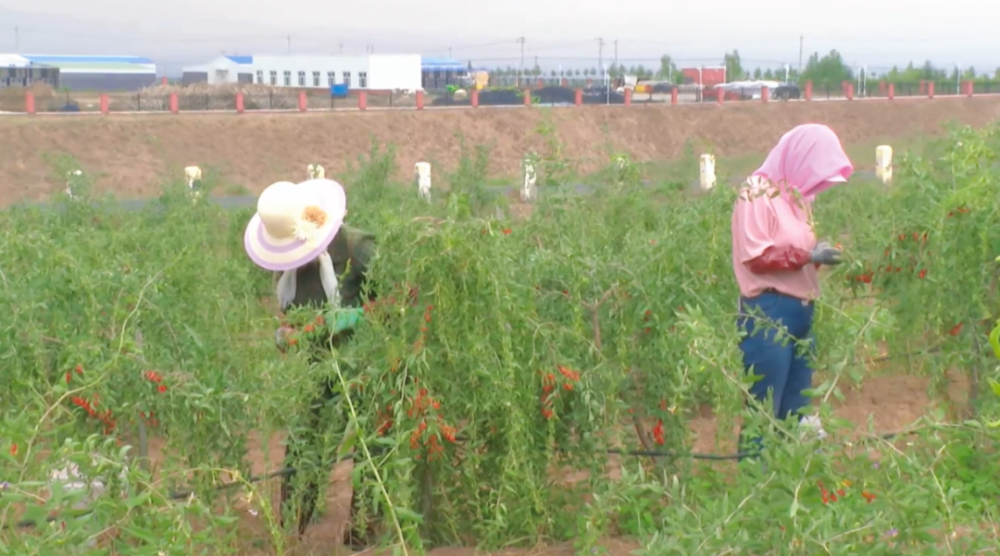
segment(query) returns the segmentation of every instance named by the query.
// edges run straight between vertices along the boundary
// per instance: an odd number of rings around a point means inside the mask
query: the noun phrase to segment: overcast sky
[[[519,35],[525,37],[526,66],[537,58],[543,68],[596,66],[599,53],[598,37],[605,38],[604,60],[613,59],[616,39],[619,61],[632,65],[654,66],[660,54],[671,54],[680,65],[718,64],[727,50],[738,49],[746,67],[777,67],[784,63],[798,66],[800,36],[804,36],[804,56],[837,48],[848,62],[884,71],[893,65],[930,60],[941,66],[971,66],[992,72],[1000,63],[1000,37],[995,32],[995,0],[954,0],[945,4],[928,0],[713,0],[684,3],[656,1],[610,2],[594,0],[421,0],[370,0],[366,1],[294,0],[259,2],[248,0],[103,0],[94,3],[71,0],[0,0],[0,52],[38,54],[127,54],[151,57],[170,73],[178,73],[182,64],[200,63],[220,54],[278,54],[291,53],[364,53],[370,44],[376,53],[414,52],[426,55],[448,55],[486,67],[517,65],[520,57]]]

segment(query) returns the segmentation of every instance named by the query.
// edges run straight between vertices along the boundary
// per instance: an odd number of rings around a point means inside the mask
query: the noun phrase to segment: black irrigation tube
[[[749,452],[739,452],[731,454],[715,454],[692,452],[684,452],[676,450],[657,451],[653,450],[634,450],[610,448],[593,453],[639,457],[664,458],[675,459],[687,457],[696,460],[719,461],[737,460],[746,457],[751,457],[756,454]],[[290,466],[279,470],[264,474],[250,477],[245,483],[252,484],[275,478],[293,476],[298,471]],[[6,525],[1,530],[8,530],[14,528],[24,529],[37,527],[39,523],[34,520],[24,520],[17,522],[14,526]],[[194,490],[186,490],[169,493],[167,497],[170,500],[183,500],[195,494]],[[902,431],[878,435],[878,440],[889,440],[914,433],[916,431]],[[216,492],[220,492],[240,486],[245,482],[234,481],[212,488]],[[44,523],[50,523],[63,520],[64,516],[54,515],[46,518]],[[85,510],[67,517],[71,518],[82,517],[94,512],[92,510]],[[346,455],[335,460],[334,464],[353,459],[354,455]],[[566,453],[579,452],[580,450],[561,448],[556,447],[556,451]],[[468,439],[462,438],[457,438],[460,443]],[[857,444],[863,444],[867,441],[863,440]]]

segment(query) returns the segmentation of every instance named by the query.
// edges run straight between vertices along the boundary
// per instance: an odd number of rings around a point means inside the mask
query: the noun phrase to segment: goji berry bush
[[[10,554],[69,552],[92,541],[91,554],[240,554],[243,539],[233,496],[256,492],[246,459],[250,431],[272,432],[297,427],[321,379],[331,379],[342,393],[323,428],[332,447],[361,453],[365,518],[384,510],[383,544],[416,553],[442,544],[492,548],[572,540],[580,551],[600,550],[602,538],[634,538],[646,554],[807,554],[970,553],[996,546],[996,400],[987,394],[997,372],[988,334],[1000,312],[997,281],[1000,134],[963,128],[904,157],[890,187],[860,177],[820,198],[815,207],[819,234],[844,244],[847,263],[826,273],[817,313],[817,403],[830,439],[802,441],[794,427],[745,410],[746,389],[735,326],[738,293],[732,276],[729,221],[735,193],[730,187],[698,194],[672,183],[644,183],[636,166],[612,163],[586,195],[548,175],[541,197],[526,210],[487,188],[488,150],[472,148],[426,203],[410,188],[393,182],[394,153],[376,148],[341,178],[348,188],[351,224],[377,233],[380,248],[371,270],[378,295],[352,341],[326,363],[309,366],[300,336],[319,333],[324,315],[301,310],[280,318],[272,304],[272,276],[253,267],[241,250],[242,231],[252,209],[229,210],[188,196],[183,184],[167,183],[162,197],[137,210],[125,210],[111,198],[62,199],[47,207],[10,207],[0,217],[0,305],[3,309],[0,444],[0,550]],[[891,441],[832,416],[832,405],[847,385],[864,387],[866,360],[882,352],[909,359],[908,371],[932,376],[934,397],[956,410],[931,415]],[[691,458],[690,419],[707,410],[716,418],[719,451],[732,453],[737,422],[763,431],[767,447],[762,460],[699,462]],[[52,482],[50,474],[70,462],[106,484],[99,497]],[[252,496],[272,532],[263,542],[276,555],[292,550],[267,496]],[[948,372],[969,375],[971,403],[943,398]],[[144,437],[165,440],[164,457],[152,463],[139,456]],[[278,326],[295,329],[283,352],[273,345]],[[554,144],[539,167],[566,168]],[[216,490],[235,474],[237,489]]]

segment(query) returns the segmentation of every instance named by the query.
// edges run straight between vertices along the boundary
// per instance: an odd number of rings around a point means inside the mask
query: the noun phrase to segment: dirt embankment
[[[788,103],[735,103],[720,107],[712,105],[665,107],[593,107],[558,109],[490,109],[281,114],[217,114],[0,117],[0,148],[5,162],[0,166],[0,206],[24,199],[40,200],[66,185],[54,175],[45,155],[72,154],[86,173],[97,177],[96,189],[131,197],[155,194],[164,175],[180,174],[183,166],[194,165],[220,170],[229,182],[240,184],[255,194],[274,181],[305,179],[305,165],[318,161],[334,174],[369,150],[373,139],[395,145],[401,174],[409,175],[415,161],[426,160],[437,164],[436,173],[453,168],[460,154],[460,132],[468,145],[491,145],[491,172],[499,176],[516,176],[520,158],[532,148],[545,153],[548,137],[538,129],[549,125],[563,146],[563,156],[575,161],[583,172],[607,163],[609,149],[629,152],[638,160],[668,160],[682,155],[686,140],[713,145],[718,156],[737,156],[767,151],[787,128],[806,122],[826,123],[835,129],[847,145],[944,132],[941,125],[953,121],[979,126],[1000,117],[1000,97],[961,99]]]

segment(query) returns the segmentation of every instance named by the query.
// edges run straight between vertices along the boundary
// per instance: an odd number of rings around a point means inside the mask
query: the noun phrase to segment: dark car
[[[775,88],[772,94],[773,98],[785,100],[794,99],[799,99],[801,94],[798,85],[794,83],[784,83]]]

